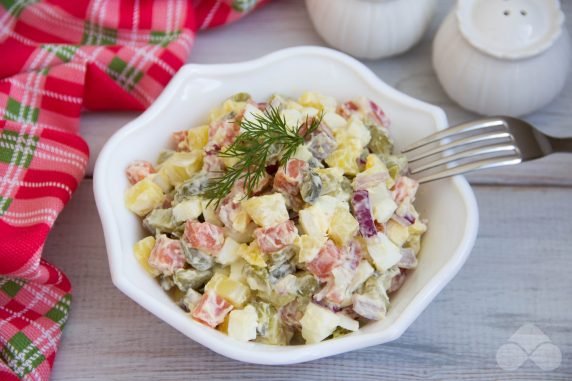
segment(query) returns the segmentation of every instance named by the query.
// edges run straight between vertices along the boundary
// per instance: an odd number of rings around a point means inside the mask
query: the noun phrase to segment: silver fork
[[[509,117],[492,117],[468,122],[437,132],[410,145],[401,151],[408,158],[410,174],[419,182],[424,183],[481,169],[515,164],[540,158],[555,152],[572,152],[572,138],[557,138],[544,134],[528,123],[520,119]]]

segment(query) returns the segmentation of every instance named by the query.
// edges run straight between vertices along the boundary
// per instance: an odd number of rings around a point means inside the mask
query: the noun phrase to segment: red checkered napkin
[[[43,246],[54,221],[77,187],[84,174],[88,160],[88,146],[78,134],[79,117],[82,109],[144,109],[156,98],[170,79],[186,60],[191,48],[196,30],[225,24],[236,19],[261,4],[265,0],[91,0],[0,0],[0,380],[24,379],[29,380],[48,380],[63,327],[67,319],[71,297],[70,283],[63,273],[41,259]]]

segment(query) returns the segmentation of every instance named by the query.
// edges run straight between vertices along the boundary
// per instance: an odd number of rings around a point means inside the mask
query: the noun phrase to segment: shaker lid
[[[560,8],[559,0],[459,0],[456,13],[459,29],[468,42],[478,49],[490,55],[503,59],[519,59],[537,55],[550,47],[561,34],[564,21],[564,15]]]

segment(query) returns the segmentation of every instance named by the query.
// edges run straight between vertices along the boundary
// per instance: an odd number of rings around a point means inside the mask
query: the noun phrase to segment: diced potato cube
[[[159,275],[160,273],[158,270],[150,266],[148,262],[150,254],[155,244],[155,238],[152,236],[148,236],[139,241],[135,244],[133,248],[134,254],[136,258],[140,264],[145,270],[147,272],[154,277]]]
[[[427,225],[424,223],[418,218],[416,218],[415,222],[411,225],[410,225],[408,229],[410,234],[414,235],[417,234],[422,234],[426,232],[427,230]]]
[[[256,339],[257,334],[258,318],[257,312],[251,304],[240,310],[234,310],[229,314],[228,329],[228,335],[237,340],[245,342]]]
[[[213,291],[222,297],[230,303],[235,307],[240,307],[244,305],[250,297],[250,290],[247,286],[240,282],[229,278],[223,275],[220,280],[214,286]]]
[[[208,142],[208,135],[209,125],[201,125],[201,126],[194,128],[189,129],[187,133],[187,139],[189,147],[191,151],[197,149],[199,150],[204,148]]]
[[[394,244],[391,241],[387,236],[379,232],[376,236],[371,238],[366,241],[368,252],[377,270],[382,271],[386,271],[395,265],[400,261],[401,257],[400,249]]]
[[[396,245],[400,247],[406,242],[409,236],[409,231],[408,227],[406,227],[393,220],[389,220],[386,225],[385,233],[392,242]]]
[[[173,186],[176,186],[188,179],[202,168],[203,151],[195,150],[191,152],[177,152],[170,156],[161,166],[159,173],[165,176]]]
[[[254,266],[261,267],[266,267],[267,265],[265,261],[264,256],[255,240],[248,245],[244,244],[240,244],[238,251],[239,256],[243,258],[245,261]]]
[[[299,211],[299,222],[302,229],[307,235],[312,236],[318,237],[325,236],[327,232],[329,225],[329,221],[327,217],[321,209],[314,205]]]
[[[178,222],[184,222],[188,220],[193,220],[198,218],[202,213],[202,205],[200,197],[194,196],[179,203],[173,207],[172,212],[174,219]]]
[[[315,92],[305,92],[299,97],[298,102],[302,105],[308,107],[313,107],[319,110],[323,110],[325,112],[334,112],[337,106],[337,102],[335,98],[328,96]]]
[[[321,210],[326,217],[329,223],[335,212],[337,208],[341,208],[349,211],[349,203],[341,201],[337,198],[329,195],[325,195],[319,197],[313,204],[317,209]]]
[[[209,117],[209,122],[214,122],[220,120],[224,116],[232,112],[236,114],[240,114],[245,107],[246,107],[247,103],[243,101],[236,101],[232,99],[229,99],[224,102],[222,106],[215,109],[210,112]]]
[[[353,176],[359,172],[359,169],[357,161],[361,153],[362,148],[359,141],[356,139],[349,139],[349,140],[342,142],[325,160],[330,167],[338,167],[347,175]]]
[[[234,166],[240,159],[236,157],[220,157],[220,158],[224,164],[225,167],[230,168]]]
[[[230,317],[230,313],[227,315],[226,315],[223,321],[216,329],[219,331],[224,333],[228,335],[228,329]]]
[[[339,246],[345,246],[356,234],[358,230],[359,226],[357,221],[350,212],[342,208],[336,208],[333,216],[328,230],[328,234],[331,239]]]
[[[168,193],[169,191],[173,189],[173,187],[169,181],[169,179],[162,173],[153,173],[148,176],[149,181],[150,180],[161,188],[164,193]]]
[[[248,265],[246,261],[241,258],[238,258],[238,259],[230,264],[230,271],[229,278],[238,281],[242,282],[246,282],[246,278],[244,272],[244,267]]]
[[[302,263],[307,262],[311,262],[315,258],[322,247],[326,242],[328,238],[324,235],[319,236],[311,235],[303,235],[296,238],[295,244],[299,249],[298,260]]]
[[[279,193],[274,194],[254,197],[242,202],[242,205],[255,223],[260,226],[264,227],[268,227],[287,221],[289,218],[285,200],[283,195]]]
[[[215,261],[225,266],[230,264],[234,262],[240,258],[238,251],[240,244],[230,237],[226,237],[223,245],[221,249],[216,256]]]
[[[158,206],[161,205],[164,199],[164,194],[160,187],[148,178],[146,178],[133,185],[126,191],[125,198],[126,207],[136,214],[142,217]]]
[[[228,277],[224,274],[218,272],[213,275],[213,276],[206,284],[204,290],[207,291],[211,291],[215,290],[219,283]]]

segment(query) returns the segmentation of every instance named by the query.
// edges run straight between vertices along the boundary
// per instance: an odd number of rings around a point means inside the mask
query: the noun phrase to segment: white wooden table
[[[79,189],[56,223],[45,248],[45,257],[68,274],[74,287],[71,317],[65,330],[53,373],[53,380],[216,380],[220,379],[263,380],[399,380],[431,379],[467,380],[471,379],[512,380],[572,380],[572,155],[557,155],[532,163],[468,176],[478,197],[481,216],[479,236],[471,256],[462,270],[401,338],[391,343],[295,366],[270,367],[245,364],[224,358],[191,341],[141,308],[116,289],[111,283],[101,227],[94,203],[90,170]],[[257,57],[281,48],[298,45],[324,45],[310,23],[302,0],[275,0],[266,7],[234,25],[199,34],[189,62],[207,63],[239,61]],[[441,0],[438,14],[423,41],[411,51],[399,57],[365,63],[387,83],[408,94],[444,108],[452,124],[475,117],[454,104],[440,88],[431,66],[431,42],[437,27],[451,5],[452,0]],[[560,350],[563,360],[557,369],[546,372],[529,360],[516,371],[503,370],[496,362],[497,350],[525,323],[533,324],[543,331]],[[572,136],[572,74],[562,95],[548,107],[526,118],[548,133]],[[82,116],[82,133],[91,146],[92,167],[102,145],[113,132],[138,114],[132,113],[97,113]],[[567,27],[572,33],[572,1],[562,0],[568,18]]]

